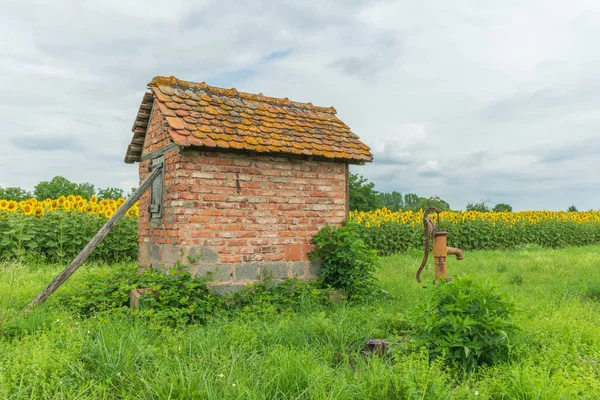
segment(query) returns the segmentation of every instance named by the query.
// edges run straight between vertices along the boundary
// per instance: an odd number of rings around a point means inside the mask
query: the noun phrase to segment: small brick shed
[[[340,225],[348,212],[348,165],[373,161],[371,151],[336,115],[336,109],[247,93],[179,80],[174,77],[155,77],[148,85],[150,91],[145,93],[133,126],[134,135],[125,155],[125,163],[139,162],[140,182],[148,175],[152,164],[163,162],[163,173],[139,200],[139,266],[169,267],[179,263],[190,266],[192,273],[203,275],[211,271],[216,288],[225,291],[256,280],[269,273],[276,279],[296,276],[307,280],[318,275],[318,267],[307,260],[312,238],[324,224]]]

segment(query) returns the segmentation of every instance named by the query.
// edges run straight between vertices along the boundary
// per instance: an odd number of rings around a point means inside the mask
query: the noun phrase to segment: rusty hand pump
[[[447,246],[446,239],[448,232],[440,230],[440,213],[442,210],[435,208],[428,208],[424,213],[423,218],[425,245],[424,256],[421,264],[417,272],[416,277],[417,282],[421,282],[420,275],[427,262],[430,248],[430,237],[433,237],[433,250],[435,270],[434,284],[440,279],[449,280],[446,273],[446,258],[448,254],[452,254],[456,256],[457,260],[463,260],[463,250]],[[428,216],[430,212],[437,212],[437,227]]]

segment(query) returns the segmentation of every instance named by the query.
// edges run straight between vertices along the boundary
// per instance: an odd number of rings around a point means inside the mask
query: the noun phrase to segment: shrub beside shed
[[[139,177],[141,182],[150,172],[153,164],[164,163],[162,175],[155,181],[150,191],[141,197],[139,219],[139,266],[170,267],[179,263],[190,266],[191,272],[201,275],[211,273],[215,285],[223,291],[258,280],[260,276],[271,275],[277,279],[296,276],[307,280],[318,275],[318,267],[307,260],[312,238],[324,224],[339,225],[344,221],[348,210],[348,165],[373,161],[371,151],[336,115],[336,109],[247,93],[179,80],[173,77],[156,77],[148,85],[150,91],[144,94],[133,128],[134,134],[125,157],[125,163],[139,162]]]

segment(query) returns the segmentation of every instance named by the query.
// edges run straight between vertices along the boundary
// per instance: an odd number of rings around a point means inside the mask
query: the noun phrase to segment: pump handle
[[[436,227],[428,216],[430,212],[437,212],[437,224],[438,222],[437,230],[439,230],[439,226],[440,220],[439,213],[443,210],[433,207],[426,209],[423,216],[424,233],[425,245],[424,254],[422,262],[416,274],[416,278],[417,282],[421,283],[420,275],[425,266],[427,262],[430,248],[430,237],[436,229]]]

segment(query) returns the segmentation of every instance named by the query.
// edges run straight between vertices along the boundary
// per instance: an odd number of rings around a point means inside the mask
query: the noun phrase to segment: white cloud
[[[583,209],[600,207],[597,165],[600,94],[600,53],[593,50],[600,33],[600,9],[594,0],[499,2],[478,6],[467,0],[451,2],[415,2],[332,0],[319,2],[289,1],[116,1],[79,2],[58,0],[51,3],[30,0],[9,2],[3,6],[0,28],[0,114],[1,120],[0,171],[9,171],[1,177],[5,185],[29,188],[60,173],[73,181],[90,181],[98,187],[117,186],[126,189],[137,182],[137,166],[123,164],[123,156],[131,135],[130,128],[147,82],[155,75],[173,75],[186,79],[336,107],[339,116],[374,150],[375,164],[351,169],[375,180],[378,189],[442,196],[456,209],[483,198],[512,204],[516,208],[565,208],[572,203]]]
[[[442,168],[437,161],[433,160],[429,160],[417,167],[417,171],[419,175],[424,176],[431,177],[435,177],[442,176],[442,172],[443,172]]]

